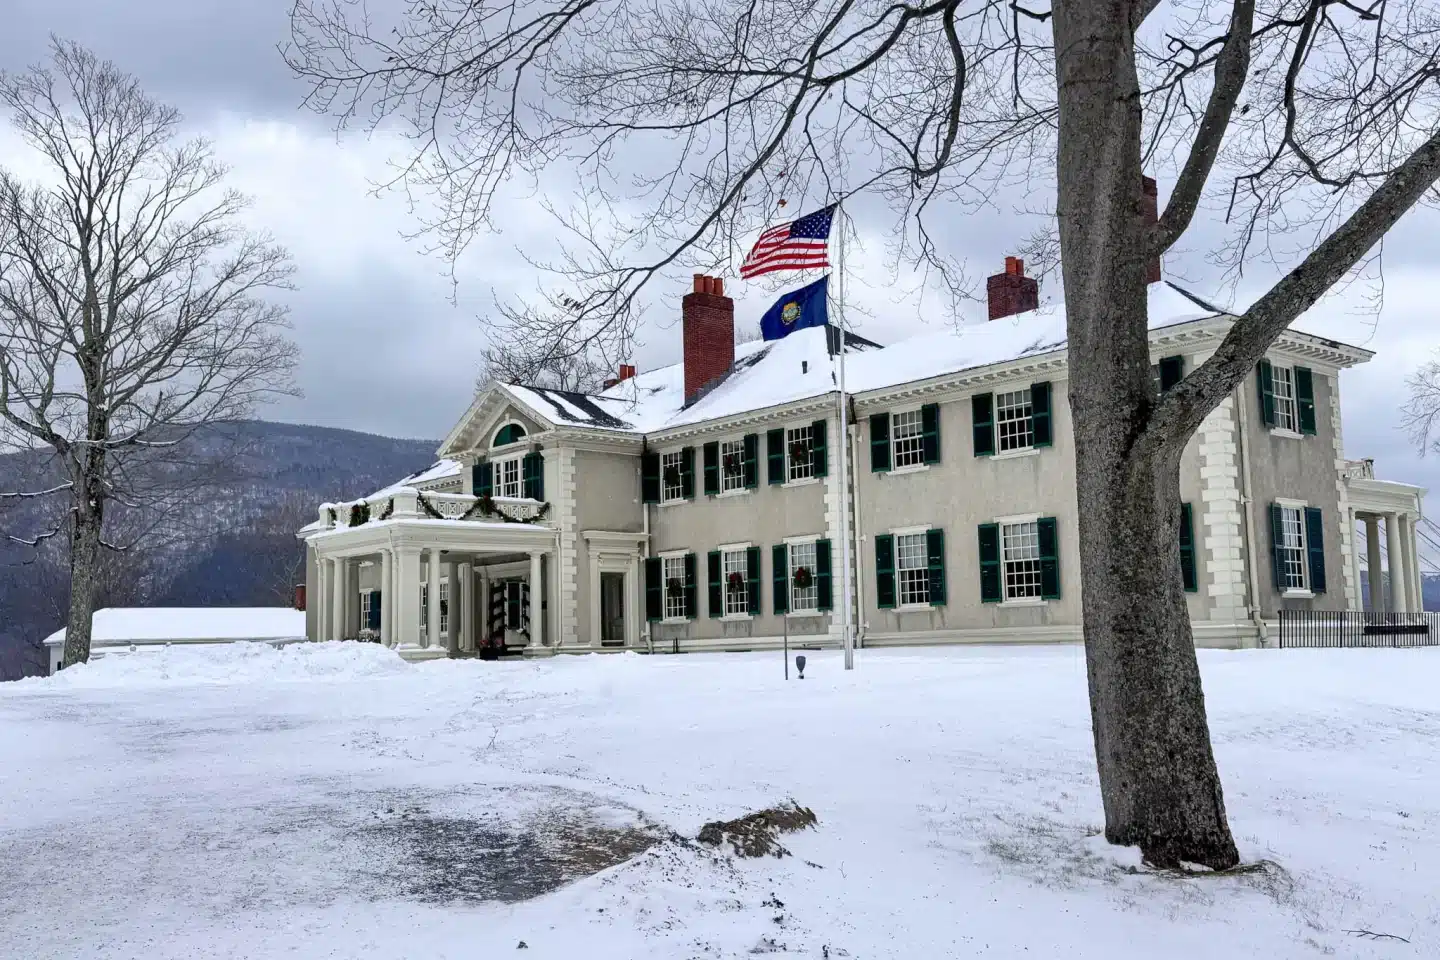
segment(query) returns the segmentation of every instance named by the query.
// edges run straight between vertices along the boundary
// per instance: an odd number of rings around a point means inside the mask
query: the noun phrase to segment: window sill
[[[815,609],[808,609],[799,611],[790,611],[785,614],[787,619],[804,619],[817,618],[826,615],[825,612]]]
[[[723,491],[717,494],[713,495],[716,499],[731,498],[744,495],[751,492],[751,488],[741,487]]]
[[[930,611],[934,609],[933,605],[927,601],[923,603],[918,603],[900,604],[893,608],[897,612],[906,613],[911,612]]]
[[[1289,589],[1282,592],[1281,596],[1285,599],[1313,599],[1315,595],[1312,590],[1304,589]]]
[[[991,460],[1006,460],[1038,455],[1042,448],[1032,446],[993,454],[990,457]]]
[[[668,500],[662,500],[656,505],[660,507],[669,507],[693,502],[689,499],[681,497],[683,498]]]
[[[997,605],[1003,608],[1022,607],[1034,607],[1043,606],[1051,602],[1044,598],[1020,598],[1018,599],[1011,599],[1002,601]]]
[[[895,468],[885,472],[891,476],[901,475],[924,472],[929,470],[931,465],[924,463]]]
[[[815,485],[820,482],[820,478],[816,477],[805,478],[786,481],[780,486],[787,487],[800,487],[804,486]]]
[[[752,615],[748,613],[743,614],[727,614],[715,619],[717,619],[722,622],[734,622],[749,621],[753,619]]]
[[[1299,432],[1285,428],[1273,427],[1269,431],[1272,436],[1280,437],[1290,439],[1304,439],[1305,435]]]
[[[668,625],[687,624],[691,622],[690,618],[686,617],[668,617],[656,622],[661,624]]]

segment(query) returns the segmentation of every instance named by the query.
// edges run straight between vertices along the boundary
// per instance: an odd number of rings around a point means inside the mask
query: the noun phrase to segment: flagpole
[[[852,629],[852,608],[853,604],[850,526],[849,422],[846,395],[845,364],[846,329],[844,296],[845,288],[845,234],[842,204],[836,204],[836,219],[840,232],[837,248],[838,271],[839,353],[838,370],[840,443],[839,464],[840,479],[842,594],[842,638],[844,654],[844,668],[851,671],[854,667],[854,633]]]

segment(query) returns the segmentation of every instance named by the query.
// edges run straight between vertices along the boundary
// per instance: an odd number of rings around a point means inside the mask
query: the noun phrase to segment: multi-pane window
[[[668,501],[679,500],[683,498],[682,451],[661,454],[662,501]]]
[[[719,443],[720,463],[720,489],[721,493],[744,488],[744,440],[727,440]]]
[[[519,498],[523,495],[522,472],[522,458],[517,457],[508,459],[495,461],[493,467],[493,485],[494,495],[498,497]]]
[[[428,584],[421,583],[420,588],[420,623],[422,634],[428,630],[428,619],[429,607],[428,603],[429,591]]]
[[[748,574],[747,549],[736,549],[722,552],[722,581],[725,615],[741,615],[749,613],[748,596]]]
[[[900,606],[930,603],[930,593],[926,534],[922,533],[896,535],[895,540],[897,585]]]
[[[371,621],[372,596],[370,591],[362,591],[360,594],[360,626],[362,631],[367,630]]]
[[[1001,525],[1001,541],[1003,568],[1004,600],[1011,600],[1043,597],[1038,522],[1032,521]]]
[[[1031,448],[1034,442],[1032,397],[1030,388],[995,394],[995,419],[999,453]]]
[[[666,619],[682,619],[686,617],[686,601],[685,588],[686,572],[684,555],[663,558],[663,575],[664,611]]]
[[[439,630],[442,635],[447,635],[449,628],[449,581],[441,581],[440,586],[439,602],[440,608],[440,625]]]
[[[1272,367],[1272,380],[1275,408],[1275,426],[1284,430],[1298,431],[1299,425],[1296,406],[1293,369],[1289,367],[1276,366]]]
[[[924,464],[923,438],[923,421],[921,409],[894,413],[891,426],[894,468],[900,468]]]
[[[815,474],[813,452],[813,428],[809,425],[788,429],[786,433],[786,445],[787,477],[789,481],[794,481],[812,478]]]
[[[1308,588],[1307,580],[1306,547],[1303,508],[1279,506],[1282,539],[1278,547],[1283,589],[1288,590],[1304,590]]]
[[[790,609],[794,612],[808,612],[818,610],[818,576],[816,568],[816,543],[812,541],[803,543],[793,543],[789,545]],[[808,585],[803,588],[799,586],[797,575],[802,569],[808,573]]]

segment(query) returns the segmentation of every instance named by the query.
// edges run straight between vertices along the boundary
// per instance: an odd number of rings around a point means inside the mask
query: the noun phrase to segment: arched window
[[[516,442],[525,437],[526,431],[520,424],[510,423],[498,430],[493,439],[492,446],[498,447]]]

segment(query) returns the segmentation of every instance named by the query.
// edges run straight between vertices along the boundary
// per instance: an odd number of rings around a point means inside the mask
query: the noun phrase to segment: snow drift
[[[406,673],[412,669],[398,654],[378,644],[353,642],[304,642],[275,647],[261,641],[211,644],[109,649],[103,658],[66,669],[54,676],[25,682],[68,688],[99,688],[198,683],[219,684],[327,680],[345,681]]]

